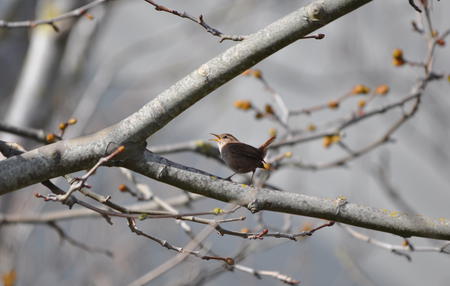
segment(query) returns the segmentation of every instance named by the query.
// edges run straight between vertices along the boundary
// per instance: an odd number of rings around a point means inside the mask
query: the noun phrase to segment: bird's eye
[[[226,135],[222,137],[225,139],[227,139],[229,137]]]

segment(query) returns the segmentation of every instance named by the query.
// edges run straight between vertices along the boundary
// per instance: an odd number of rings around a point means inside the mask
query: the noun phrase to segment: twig
[[[369,152],[386,143],[390,142],[392,136],[398,128],[399,128],[414,115],[417,111],[421,101],[421,97],[429,81],[433,80],[432,76],[430,75],[420,81],[413,89],[410,96],[409,96],[400,102],[395,104],[395,107],[402,106],[410,100],[414,100],[413,106],[398,119],[381,137],[364,147],[352,152],[351,154],[330,162],[319,164],[306,164],[299,162],[284,163],[284,165],[289,165],[304,169],[316,170],[342,166],[351,161]],[[361,120],[356,118],[345,123],[339,127],[336,131],[337,132]],[[372,116],[377,113],[377,110],[369,115]],[[384,112],[382,108],[378,112]]]
[[[154,10],[166,12],[180,17],[188,19],[200,25],[201,26],[209,33],[220,38],[220,42],[223,42],[225,40],[240,41],[244,40],[247,36],[232,35],[228,35],[224,34],[218,30],[208,25],[204,20],[203,14],[196,18],[190,15],[185,12],[180,12],[176,10],[158,4],[151,0],[143,0],[156,8]]]
[[[276,92],[274,88],[271,87],[268,82],[265,78],[260,70],[255,70],[259,73],[256,74],[259,76],[254,76],[254,79],[255,78],[261,82],[264,87],[272,96],[279,107],[282,113],[281,120],[283,123],[287,125],[289,116],[289,110],[281,96]],[[312,36],[302,37],[306,38],[310,37],[314,38],[318,37],[314,35]]]
[[[56,23],[67,19],[79,17],[85,15],[87,11],[101,4],[111,0],[96,0],[85,5],[56,17],[44,20],[31,20],[23,21],[11,22],[0,20],[0,28],[33,28],[40,25],[50,25],[58,33],[59,29],[56,24]]]
[[[188,255],[192,255],[199,258],[206,260],[214,259],[215,260],[220,260],[224,261],[227,265],[232,265],[235,263],[233,259],[229,257],[214,257],[202,255],[197,251],[192,251],[207,238],[213,229],[210,225],[206,227],[193,239],[183,248],[173,246],[166,241],[162,241],[158,239],[148,235],[137,229],[134,221],[130,219],[129,222],[129,226],[131,230],[139,235],[142,235],[152,240],[169,249],[179,252],[179,254],[148,273],[129,284],[129,286],[138,286],[146,284],[156,278],[168,271],[181,262],[186,259]]]
[[[374,176],[376,180],[379,184],[382,189],[387,195],[391,201],[395,203],[399,208],[401,210],[410,213],[415,213],[414,208],[406,202],[404,198],[401,195],[399,191],[392,183],[389,177],[390,173],[390,167],[389,160],[385,156],[381,156],[381,163],[373,168]]]
[[[17,135],[31,139],[35,140],[35,141],[43,143],[47,143],[47,135],[43,130],[39,129],[30,128],[24,127],[20,127],[12,125],[6,122],[0,121],[0,131],[2,131]]]
[[[39,196],[47,200],[59,201],[64,202],[76,191],[81,190],[86,187],[90,187],[86,185],[87,179],[94,174],[99,167],[107,162],[125,150],[125,146],[120,146],[115,149],[112,153],[104,157],[100,158],[96,164],[84,175],[82,177],[73,179],[71,182],[71,186],[67,192],[63,194],[54,196],[49,196],[45,197],[40,195]],[[102,203],[107,202],[111,197],[101,197],[97,195],[95,197],[92,193],[90,197],[95,199]]]
[[[99,248],[93,247],[90,246],[78,241],[66,234],[64,230],[58,225],[54,222],[48,222],[47,225],[54,229],[57,232],[61,239],[66,241],[74,246],[84,250],[88,252],[95,252],[99,253],[104,254],[110,257],[113,257],[113,253],[111,251]]]
[[[408,0],[409,4],[418,12],[420,13],[423,11],[415,4],[414,0]]]
[[[140,236],[143,236],[147,238],[156,242],[162,246],[170,250],[172,250],[181,253],[185,253],[197,256],[199,256],[199,252],[198,251],[194,251],[191,249],[187,249],[173,245],[166,240],[162,240],[148,234],[138,229],[134,220],[130,218],[128,221],[129,222],[128,224],[131,231],[136,234]]]
[[[233,268],[253,275],[257,278],[261,280],[262,276],[267,276],[275,278],[289,285],[295,285],[300,284],[300,280],[296,280],[289,276],[282,274],[277,271],[261,270],[256,270],[252,268],[237,264]]]
[[[290,110],[289,113],[290,116],[307,115],[311,115],[311,113],[322,110],[325,110],[331,108],[337,107],[343,102],[347,99],[353,96],[353,94],[351,93],[346,93],[338,98],[329,102],[322,104],[321,104],[306,108],[294,110]],[[332,107],[329,106],[331,105]]]
[[[416,94],[412,94],[394,103],[384,106],[367,111],[362,114],[358,114],[352,113],[348,118],[342,119],[337,128],[334,129],[334,130],[322,132],[315,134],[306,136],[302,135],[298,135],[275,143],[270,145],[268,149],[276,149],[281,147],[299,144],[322,139],[323,137],[327,136],[331,136],[337,134],[346,129],[359,122],[370,118],[376,115],[385,113],[393,109],[398,108],[402,108],[406,104],[411,101],[418,97]]]
[[[100,209],[101,212],[91,209],[84,205],[83,208],[79,208],[70,210],[58,211],[53,211],[39,214],[21,215],[16,215],[12,214],[8,215],[0,215],[0,224],[40,224],[68,220],[88,218],[96,218],[106,213],[101,213],[108,210]],[[141,210],[158,209],[160,206],[154,202],[146,202],[144,203],[132,204],[124,207],[124,208],[137,213]],[[185,195],[180,195],[178,196],[169,198],[165,201],[172,205],[183,205],[190,201]],[[203,198],[201,196],[193,195],[191,199],[196,200]],[[77,204],[83,201],[77,200]]]
[[[405,257],[409,261],[413,260],[410,255],[406,252],[436,252],[441,253],[450,254],[450,249],[448,249],[450,242],[448,242],[439,247],[420,247],[412,246],[410,242],[406,239],[403,245],[395,245],[380,241],[370,237],[355,230],[347,225],[339,224],[343,229],[347,231],[351,236],[355,238],[366,242],[373,245],[389,250],[393,253]]]
[[[315,232],[325,227],[329,227],[334,225],[334,222],[328,222],[317,227],[311,230],[293,234],[277,232],[270,233],[268,229],[264,229],[264,230],[258,233],[242,232],[237,232],[224,229],[220,225],[216,225],[215,228],[221,235],[230,235],[252,240],[253,239],[263,239],[264,237],[285,238],[295,241],[300,237],[312,236],[314,232]]]

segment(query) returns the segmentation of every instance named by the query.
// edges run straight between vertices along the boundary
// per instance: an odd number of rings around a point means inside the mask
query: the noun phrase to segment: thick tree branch
[[[232,202],[246,207],[253,212],[265,210],[315,217],[394,234],[404,237],[417,236],[437,239],[450,240],[450,220],[442,218],[435,219],[420,215],[367,207],[339,200],[322,199],[295,193],[273,191],[268,189],[256,189],[216,178],[212,176],[196,172],[192,172],[192,168],[188,169],[150,152],[146,152],[145,156],[124,161],[125,167],[142,174],[188,191],[226,202]]]
[[[101,157],[105,155],[108,147],[112,144],[116,147],[120,145],[126,145],[128,151],[136,150],[142,152],[145,140],[191,106],[211,92],[260,61],[286,46],[345,14],[371,1],[369,0],[320,0],[303,7],[266,27],[258,32],[249,36],[246,40],[232,47],[220,55],[206,63],[162,93],[135,113],[120,122],[93,135],[77,139],[58,142],[0,162],[0,195],[44,180],[91,167]],[[136,142],[138,145],[129,145]]]

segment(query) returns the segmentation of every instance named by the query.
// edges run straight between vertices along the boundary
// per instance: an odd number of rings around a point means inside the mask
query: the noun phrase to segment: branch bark
[[[36,149],[21,155],[0,162],[0,195],[36,183],[58,176],[88,168],[106,153],[109,144],[126,145],[129,152],[134,151],[143,152],[146,139],[164,126],[181,113],[211,92],[265,58],[319,28],[371,1],[369,0],[319,0],[299,9],[250,36],[244,41],[230,48],[220,55],[207,62],[162,93],[135,113],[113,126],[86,137],[63,141]]]
[[[340,199],[332,200],[303,195],[298,193],[282,192],[265,189],[255,189],[251,187],[219,179],[210,175],[196,172],[179,164],[170,161],[151,152],[146,152],[144,156],[137,157],[124,161],[124,166],[134,171],[149,177],[197,194],[227,202],[232,202],[246,207],[253,212],[266,210],[320,218],[366,228],[390,233],[405,237],[417,236],[437,239],[450,240],[450,220],[443,218],[436,219],[416,214],[408,214],[396,211],[375,208],[349,203]]]

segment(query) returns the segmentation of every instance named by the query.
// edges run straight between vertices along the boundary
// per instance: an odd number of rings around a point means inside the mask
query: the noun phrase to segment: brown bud
[[[440,38],[436,40],[436,44],[440,46],[445,46],[446,43],[444,39]]]
[[[366,101],[364,100],[359,100],[358,103],[358,107],[360,108],[364,108],[366,104]]]
[[[392,54],[393,58],[396,59],[403,59],[403,51],[400,49],[394,49],[393,53]]]
[[[284,155],[285,158],[291,158],[293,155],[293,153],[289,151],[290,152],[285,152]]]
[[[226,259],[225,257],[225,262],[229,265],[234,265],[235,263],[234,259],[233,259],[229,257],[227,257]]]
[[[2,279],[1,281],[3,282],[2,285],[7,286],[12,286],[17,284],[17,276],[16,269],[15,271],[14,269],[2,274]]]
[[[370,92],[370,90],[367,86],[360,84],[359,84],[355,86],[354,87],[352,90],[352,94],[366,94]]]
[[[77,123],[77,119],[75,118],[71,118],[67,121],[68,125],[73,125]]]
[[[269,131],[269,135],[272,136],[277,136],[277,129],[275,128],[270,128]]]
[[[274,114],[274,111],[271,105],[270,104],[266,104],[265,107],[265,112],[268,114]]]
[[[60,130],[65,130],[67,128],[68,124],[69,123],[63,122],[65,123],[60,123],[58,127]]]
[[[92,20],[94,19],[94,16],[91,14],[86,12],[84,15],[87,19]]]
[[[316,130],[317,130],[317,126],[314,124],[310,124],[307,126],[307,130],[312,132]]]
[[[309,222],[305,222],[300,229],[300,231],[310,231],[312,230],[314,226]]]
[[[252,70],[250,69],[245,70],[242,74],[244,76],[249,76],[251,74]]]
[[[328,103],[328,107],[331,109],[337,109],[339,106],[339,102],[335,100],[330,101]]]
[[[392,61],[392,64],[395,66],[401,66],[405,64],[405,61],[402,59],[398,59],[394,58]]]
[[[56,141],[56,135],[54,133],[50,133],[46,135],[46,140],[48,143],[52,143]]]
[[[258,69],[249,69],[245,70],[242,74],[244,76],[252,76],[259,79],[262,78],[262,71]]]
[[[322,145],[326,148],[330,147],[332,143],[332,136],[326,136],[324,137],[323,138]]]
[[[375,91],[378,94],[386,95],[389,91],[389,86],[387,85],[381,85],[377,87]]]
[[[252,74],[254,77],[259,79],[262,78],[262,71],[258,69],[254,69],[256,70],[251,70],[253,71]]]
[[[341,141],[341,136],[337,134],[333,135],[332,134],[331,139],[332,143],[336,143]]]
[[[128,187],[124,184],[120,184],[118,187],[119,191],[124,192],[128,191]]]
[[[246,100],[238,100],[233,103],[236,108],[244,110],[248,110],[252,108],[252,105],[250,101]]]
[[[240,232],[244,233],[248,233],[251,231],[247,228],[245,227],[241,229]]]

